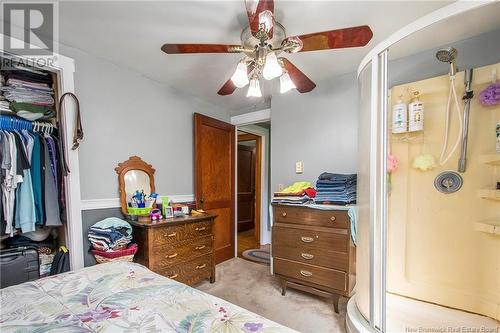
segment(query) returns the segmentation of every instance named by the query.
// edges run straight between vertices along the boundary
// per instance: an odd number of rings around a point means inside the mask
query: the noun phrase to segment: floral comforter
[[[0,290],[0,332],[172,332],[181,333],[222,332],[233,333],[242,332],[277,333],[294,331],[220,299],[154,273],[141,265],[122,262],[111,262],[30,282]]]

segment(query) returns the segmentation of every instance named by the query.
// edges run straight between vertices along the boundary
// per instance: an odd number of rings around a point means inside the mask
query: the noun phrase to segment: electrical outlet
[[[295,171],[298,175],[299,174],[303,173],[303,162],[301,161],[297,162],[296,161],[295,167]]]
[[[284,184],[279,184],[278,187],[278,191],[283,191],[284,187],[285,188]]]

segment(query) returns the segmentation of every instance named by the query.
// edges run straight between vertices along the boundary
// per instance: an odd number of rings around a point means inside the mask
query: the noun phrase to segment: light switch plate
[[[295,167],[295,171],[298,175],[299,174],[303,173],[303,163],[302,161],[298,161],[299,162],[296,162]]]

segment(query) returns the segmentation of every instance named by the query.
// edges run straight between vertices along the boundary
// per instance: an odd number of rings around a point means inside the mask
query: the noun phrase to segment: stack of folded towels
[[[130,243],[132,239],[132,229],[129,223],[117,218],[108,218],[91,226],[88,232],[88,239],[92,245],[93,249],[108,252],[117,251],[125,249]]]
[[[48,73],[38,72],[32,72],[24,70],[6,71],[3,74],[5,83],[3,83],[0,89],[3,95],[4,99],[10,102],[10,110],[19,116],[32,121],[40,119],[41,120],[52,119],[55,115],[54,102],[52,84],[52,78]]]
[[[301,205],[310,202],[312,198],[316,195],[316,191],[309,182],[297,182],[279,192],[275,192],[271,203],[280,204],[284,204]]]
[[[9,103],[5,98],[3,95],[1,88],[2,87],[4,86],[4,79],[3,75],[0,74],[0,112],[13,112],[10,110]]]
[[[356,190],[357,184],[357,174],[339,174],[327,173],[325,172],[320,175],[316,183],[317,194],[314,201],[318,204],[329,204],[342,205],[355,204],[357,194]]]

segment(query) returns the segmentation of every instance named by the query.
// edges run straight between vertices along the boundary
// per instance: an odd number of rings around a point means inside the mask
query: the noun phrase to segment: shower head
[[[436,58],[440,61],[442,62],[446,62],[450,64],[450,75],[454,76],[456,72],[456,67],[455,60],[457,55],[457,51],[456,49],[452,47],[447,47],[449,48],[443,48],[438,50],[436,54]]]

